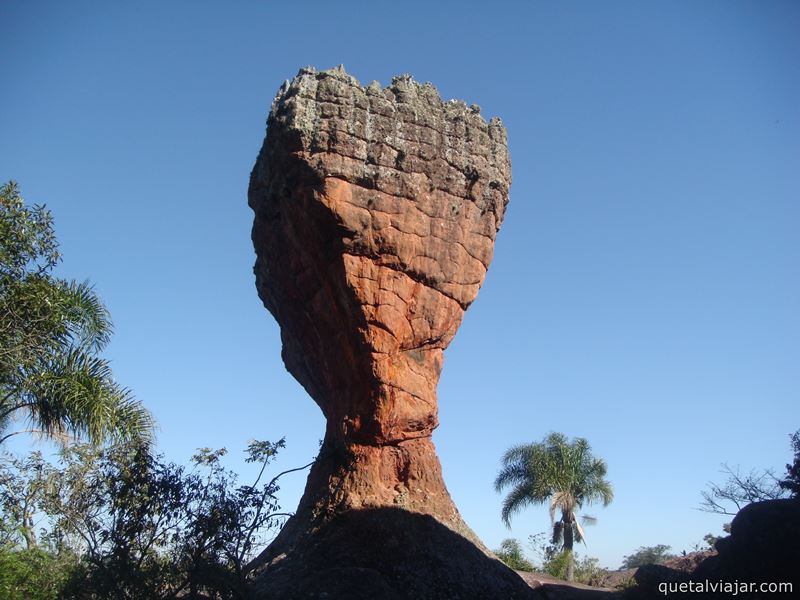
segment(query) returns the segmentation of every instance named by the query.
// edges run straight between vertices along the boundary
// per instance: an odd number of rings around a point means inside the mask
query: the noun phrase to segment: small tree
[[[511,538],[502,540],[500,548],[494,551],[495,555],[508,566],[513,569],[519,571],[534,571],[533,565],[525,556],[520,543],[517,539]]]
[[[41,515],[41,505],[46,493],[47,482],[53,471],[52,467],[43,458],[41,452],[31,452],[24,460],[7,453],[0,455],[0,514],[2,518],[3,527],[0,531],[0,546],[15,547],[21,540],[27,549],[33,549],[37,544],[36,526],[37,520]]]
[[[659,544],[654,546],[643,546],[633,553],[623,558],[622,565],[622,569],[630,569],[639,567],[644,565],[655,564],[661,564],[675,557],[675,555],[669,552],[670,546]]]
[[[699,509],[705,512],[734,516],[743,508],[750,503],[787,497],[797,497],[800,493],[800,429],[790,436],[791,445],[794,455],[794,463],[786,465],[787,475],[782,480],[771,470],[752,470],[748,473],[742,473],[739,467],[732,468],[727,463],[723,463],[721,472],[728,476],[723,484],[709,482],[708,489],[701,492],[702,500]]]
[[[744,474],[739,467],[733,468],[724,462],[721,466],[721,472],[728,477],[721,485],[710,481],[707,489],[700,493],[703,499],[699,509],[705,512],[734,516],[745,506],[753,502],[776,499],[785,496],[785,491],[779,486],[780,482],[772,470],[753,470]]]

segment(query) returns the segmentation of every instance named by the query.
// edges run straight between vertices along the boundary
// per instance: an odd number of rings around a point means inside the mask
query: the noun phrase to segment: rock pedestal
[[[250,178],[249,202],[256,215],[252,235],[257,255],[255,270],[258,294],[280,325],[285,366],[323,410],[327,423],[323,447],[310,475],[299,508],[263,557],[266,577],[290,564],[324,536],[320,533],[333,524],[360,520],[351,512],[388,510],[387,515],[429,515],[432,523],[478,542],[462,521],[445,487],[430,434],[438,426],[436,388],[446,349],[484,280],[508,198],[510,169],[505,130],[497,118],[486,123],[476,107],[457,101],[443,102],[435,88],[401,75],[385,89],[375,82],[364,88],[341,68],[327,71],[304,69],[278,91],[268,120],[267,135]]]

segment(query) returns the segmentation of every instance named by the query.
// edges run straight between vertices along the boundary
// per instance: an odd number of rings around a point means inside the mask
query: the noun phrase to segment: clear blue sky
[[[798,2],[319,2],[40,2],[5,0],[0,4],[0,180],[17,179],[28,203],[45,203],[52,210],[65,259],[60,274],[92,281],[112,311],[117,331],[109,353],[119,380],[133,389],[159,419],[159,448],[171,459],[185,462],[197,446],[229,447],[232,467],[246,471],[238,456],[248,439],[288,437],[281,468],[304,464],[316,451],[324,423],[316,406],[282,367],[277,326],[255,295],[246,191],[249,173],[263,138],[268,107],[277,88],[306,64],[326,69],[341,63],[364,83],[406,72],[437,85],[443,96],[481,105],[484,116],[500,115],[508,128],[514,177],[509,208],[486,283],[449,350],[439,390],[442,425],[434,435],[450,492],[470,525],[492,548],[510,534],[523,540],[549,526],[544,507],[519,514],[508,532],[499,519],[500,499],[491,486],[506,447],[539,439],[552,430],[585,437],[607,462],[617,496],[611,507],[586,509],[600,520],[588,533],[588,552],[612,568],[638,546],[662,543],[687,550],[725,521],[694,510],[721,462],[782,470],[790,456],[787,434],[800,427],[800,20]],[[294,509],[305,481],[302,475],[283,484],[283,505]]]

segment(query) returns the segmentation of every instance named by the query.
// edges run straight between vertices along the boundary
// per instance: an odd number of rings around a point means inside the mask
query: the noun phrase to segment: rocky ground
[[[600,587],[590,586],[574,582],[567,582],[539,572],[525,572],[517,571],[518,575],[544,598],[548,600],[591,600],[592,598],[614,600],[622,597],[621,592],[611,587]]]

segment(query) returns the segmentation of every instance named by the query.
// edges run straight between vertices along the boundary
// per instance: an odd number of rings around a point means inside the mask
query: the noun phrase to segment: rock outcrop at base
[[[693,580],[717,580],[753,583],[791,583],[796,594],[800,586],[800,499],[766,500],[749,504],[740,510],[732,520],[730,535],[719,539],[715,545],[718,555],[709,557],[699,565],[692,575]],[[769,598],[776,592],[756,590],[750,593],[741,593],[738,597]]]
[[[376,508],[348,511],[337,516],[295,547],[292,553],[275,561],[257,581],[255,594],[260,600],[317,599],[411,600],[430,599],[542,600],[543,596],[523,581],[518,574],[496,559],[491,558],[469,540],[446,527],[430,516],[396,508]]]
[[[300,555],[319,542],[318,534],[347,512],[392,508],[427,516],[483,548],[463,522],[446,489],[430,435],[438,424],[436,389],[444,353],[483,282],[508,199],[510,168],[505,129],[497,118],[486,123],[476,107],[457,101],[443,102],[435,88],[406,76],[396,77],[386,89],[376,82],[364,87],[341,68],[321,72],[306,68],[278,91],[268,120],[267,135],[250,178],[249,202],[255,213],[253,240],[257,255],[255,270],[258,293],[281,327],[284,364],[322,409],[327,423],[322,450],[311,472],[299,508],[261,559],[266,565]],[[373,541],[379,553],[383,541]]]
[[[632,599],[664,598],[666,589],[673,598],[690,598],[699,596],[697,590],[702,590],[702,597],[755,599],[788,596],[800,589],[800,547],[797,542],[800,532],[800,498],[753,502],[741,509],[732,520],[730,535],[719,539],[715,544],[716,552],[706,552],[707,556],[692,568],[691,562],[678,567],[671,561],[664,565],[646,565],[637,570],[635,578],[639,586]],[[788,590],[779,586],[792,585]]]

